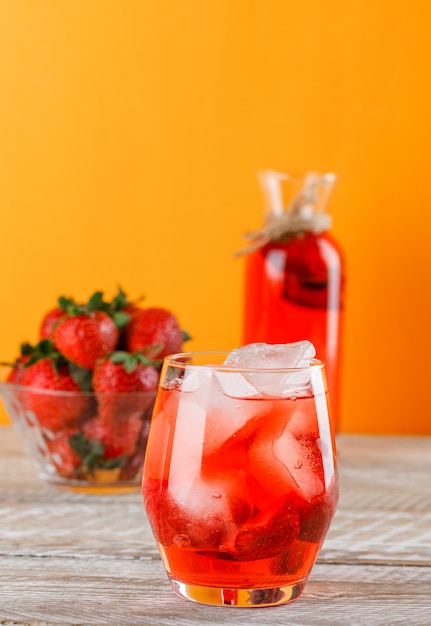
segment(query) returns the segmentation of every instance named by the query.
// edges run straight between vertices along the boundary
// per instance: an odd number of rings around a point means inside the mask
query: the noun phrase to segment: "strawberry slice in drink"
[[[321,543],[325,537],[329,528],[331,520],[334,514],[337,500],[336,494],[338,490],[334,489],[332,492],[324,496],[320,496],[314,499],[310,502],[304,502],[298,508],[298,512],[300,524],[300,530],[298,536],[299,541],[314,543]]]
[[[296,539],[300,526],[295,504],[297,500],[296,494],[292,492],[277,502],[262,513],[249,520],[237,534],[234,543],[234,550],[233,555],[236,560],[257,560],[273,557],[288,549]]]

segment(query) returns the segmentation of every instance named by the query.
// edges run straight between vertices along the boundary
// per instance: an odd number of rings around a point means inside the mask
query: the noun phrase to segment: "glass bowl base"
[[[65,478],[55,474],[40,469],[38,473],[40,479],[51,486],[70,492],[90,494],[91,495],[106,495],[127,494],[141,491],[141,482],[140,477],[129,481],[89,480],[77,480]]]
[[[82,485],[67,485],[55,483],[51,483],[56,487],[64,490],[76,493],[83,493],[91,495],[120,495],[132,493],[136,493],[140,491],[140,485],[99,485],[96,486],[92,484]]]
[[[274,606],[288,603],[293,601],[298,598],[301,594],[305,585],[305,580],[295,584],[271,588],[254,588],[250,589],[236,588],[224,588],[196,585],[182,582],[171,579],[170,581],[173,589],[177,595],[192,601],[209,605],[240,607],[263,607]]]

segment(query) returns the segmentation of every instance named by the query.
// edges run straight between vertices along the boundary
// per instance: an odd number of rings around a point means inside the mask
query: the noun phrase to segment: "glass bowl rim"
[[[153,390],[143,390],[116,392],[115,391],[109,392],[110,391],[101,392],[93,390],[88,391],[82,390],[64,390],[36,387],[0,380],[0,393],[8,393],[13,392],[37,394],[55,397],[89,397],[87,398],[120,397],[133,396],[138,397],[155,396],[157,392],[157,387]]]

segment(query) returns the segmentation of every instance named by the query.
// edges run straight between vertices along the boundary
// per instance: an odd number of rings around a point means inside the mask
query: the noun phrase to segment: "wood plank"
[[[429,568],[339,565],[317,564],[302,597],[291,604],[266,610],[256,610],[210,607],[192,603],[179,598],[172,592],[161,563],[145,559],[111,559],[23,557],[19,560],[9,556],[3,564],[0,578],[1,600],[0,617],[4,620],[32,623],[111,624],[179,626],[236,624],[235,626],[288,623],[292,625],[376,625],[408,624],[412,626],[429,624],[430,604],[431,572]],[[14,572],[13,577],[4,573],[7,569]]]
[[[431,575],[431,437],[372,437],[343,435],[338,438],[341,494],[338,510],[319,558],[302,597],[294,603],[265,611],[206,607],[177,598],[170,588],[147,522],[139,493],[117,496],[92,496],[68,493],[45,485],[39,480],[14,431],[9,426],[0,429],[0,624],[130,624],[170,626],[201,624],[279,624],[332,626],[352,624],[429,626]]]
[[[431,496],[429,484],[431,473],[431,440],[414,438],[403,439],[402,451],[398,451],[399,438],[391,439],[391,446],[376,445],[375,438],[359,438],[357,446],[349,449],[348,439],[341,442],[340,481],[340,499],[338,510],[321,553],[321,560],[351,562],[355,559],[373,563],[382,562],[431,563]],[[0,552],[4,554],[61,554],[65,556],[84,554],[130,556],[155,556],[157,552],[145,515],[139,493],[120,496],[92,496],[64,492],[45,485],[35,477],[30,462],[18,451],[15,456],[1,457],[0,464],[2,511],[0,521]],[[410,457],[413,468],[407,472],[404,466]],[[45,533],[48,519],[51,533]],[[6,438],[15,439],[8,431]],[[386,462],[382,468],[382,456]]]

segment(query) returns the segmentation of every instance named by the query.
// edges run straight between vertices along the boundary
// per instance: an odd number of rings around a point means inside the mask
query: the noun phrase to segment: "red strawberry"
[[[136,373],[139,380],[139,386],[142,391],[155,391],[158,386],[160,376],[159,371],[152,366],[148,365],[138,364]]]
[[[168,354],[176,353],[181,351],[184,338],[177,319],[170,311],[162,308],[148,308],[133,316],[131,320],[125,329],[127,351],[132,352],[146,350],[148,356],[156,357],[161,359]],[[147,350],[151,346],[151,350]]]
[[[125,313],[129,316],[129,322],[128,320],[129,325],[136,317],[139,317],[144,309],[138,305],[134,303],[129,303],[123,307],[122,312]]]
[[[52,430],[59,430],[75,422],[85,410],[87,402],[85,395],[81,393],[81,389],[70,374],[67,365],[63,364],[55,366],[55,360],[47,356],[26,367],[22,380],[22,384],[30,388],[26,392],[26,405],[36,416],[41,426]],[[49,393],[51,391],[80,392],[69,394]]]
[[[66,478],[74,477],[82,462],[80,456],[71,448],[69,439],[76,431],[72,429],[68,429],[57,433],[50,439],[46,438],[47,447],[51,455],[51,460],[60,475]]]
[[[64,357],[81,367],[92,370],[97,360],[103,356],[113,351],[117,345],[119,337],[119,331],[110,316],[102,311],[95,311],[88,313],[80,313],[76,315],[65,315],[54,328],[54,344]]]
[[[24,375],[25,371],[25,366],[34,355],[38,349],[38,345],[34,346],[28,343],[23,343],[20,347],[20,356],[12,363],[2,363],[2,365],[8,366],[11,368],[9,372],[6,377],[6,382],[18,385],[22,385],[22,379]]]
[[[115,458],[121,456],[130,456],[134,453],[139,436],[143,427],[140,411],[130,414],[127,418],[114,420],[110,422],[97,416],[85,422],[82,429],[83,433],[90,441],[102,444],[103,448],[103,452],[101,458],[105,460]]]
[[[109,458],[121,455],[131,456],[134,452],[144,425],[142,418],[147,408],[153,401],[153,395],[141,393],[145,391],[155,391],[159,378],[159,374],[148,358],[141,353],[132,354],[125,352],[118,351],[105,358],[101,359],[97,362],[93,372],[93,388],[98,395],[99,409],[98,418],[86,423],[82,429],[88,438],[99,440],[105,448],[105,457]]]
[[[99,360],[94,367],[92,380],[94,390],[100,393],[118,393],[136,391],[152,391],[156,390],[159,379],[159,373],[155,366],[159,366],[160,362],[151,360],[143,352],[138,352],[133,354],[123,351],[115,351],[108,356]]]
[[[26,362],[30,359],[30,355],[23,355],[17,359],[11,369],[6,378],[6,381],[13,384],[20,385],[22,384],[23,377],[25,373],[25,366]]]
[[[20,385],[22,384],[22,380],[25,372],[24,363],[29,359],[28,355],[27,357],[20,357],[16,362],[6,377],[6,381],[13,384]]]
[[[120,360],[116,360],[115,356],[126,353],[114,352],[113,354],[104,358],[98,360],[95,364],[92,377],[94,391],[101,393],[115,393],[130,392],[139,390],[139,383],[136,372],[136,365],[130,370],[125,367],[124,361]]]
[[[136,413],[142,414],[153,400],[153,396],[141,392],[146,391],[155,391],[158,384],[159,374],[148,358],[141,353],[131,354],[126,352],[118,351],[97,362],[93,372],[93,388],[98,395],[99,409],[99,417],[112,429],[117,422],[127,420]]]
[[[65,315],[65,311],[58,307],[53,308],[43,317],[40,327],[39,334],[40,339],[52,339],[54,329],[59,320]]]
[[[150,427],[153,403],[151,402],[148,408],[142,416],[142,424],[140,433],[136,443],[136,447],[134,452],[127,460],[125,464],[121,468],[121,480],[130,480],[142,472],[144,462],[147,443]]]

